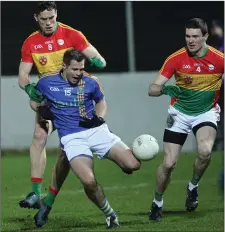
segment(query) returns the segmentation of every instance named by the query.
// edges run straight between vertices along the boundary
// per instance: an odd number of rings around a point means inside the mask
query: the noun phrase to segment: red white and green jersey
[[[48,37],[43,35],[38,31],[31,34],[24,42],[22,48],[21,61],[28,63],[34,63],[38,71],[40,78],[44,76],[59,72],[62,67],[63,61],[63,56],[66,50],[73,48],[81,51],[81,52],[89,46],[89,43],[85,37],[81,32],[74,29],[64,24],[58,22],[57,28],[54,34]]]
[[[203,113],[209,111],[213,106],[214,108],[219,97],[220,89],[222,81],[222,76],[224,72],[224,56],[221,52],[210,46],[208,46],[205,54],[201,57],[191,57],[188,52],[186,48],[182,48],[168,57],[164,63],[159,73],[169,79],[174,75],[175,77],[176,83],[180,88],[182,92],[177,98],[172,98],[171,103],[176,109],[185,114],[195,116]]]

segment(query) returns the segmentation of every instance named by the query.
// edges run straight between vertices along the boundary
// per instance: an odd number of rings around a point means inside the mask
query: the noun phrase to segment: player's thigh
[[[44,147],[47,141],[48,134],[47,132],[48,130],[46,126],[46,123],[40,121],[40,117],[38,113],[36,113],[35,120],[34,132],[33,136],[33,140],[38,141],[43,144]]]
[[[121,141],[121,139],[117,136],[111,132],[109,130],[107,125],[105,124],[104,124],[99,127],[94,128],[89,130],[89,135],[88,139],[91,150],[94,153],[92,154],[96,154],[99,159],[107,158],[110,150],[115,144]]]
[[[172,168],[175,166],[180,154],[182,147],[185,142],[187,138],[188,134],[184,133],[182,133],[166,129],[165,128],[163,140],[164,144],[164,158],[163,165],[167,168]]]
[[[93,155],[90,149],[90,147],[88,141],[87,131],[83,131],[81,132],[75,133],[64,136],[61,139],[61,146],[66,155],[69,162],[73,159],[79,157],[87,157],[91,159],[93,158]]]
[[[84,157],[80,156],[81,157],[76,157],[71,160],[70,163],[71,168],[75,174],[79,179],[82,183],[83,185],[87,186],[91,186],[96,183],[96,181],[93,169],[93,159],[92,159],[88,157]]]
[[[121,141],[120,141],[111,147],[108,153],[108,159],[112,160],[114,162],[120,167],[123,169],[127,168],[130,169],[139,169],[140,167],[140,163],[134,156],[132,152],[126,144]]]
[[[216,137],[217,132],[216,127],[213,126],[209,124],[205,123],[205,125],[201,127],[197,130],[196,135],[197,144],[198,154],[205,156],[209,156],[211,154],[212,150]]]
[[[198,153],[207,155],[211,153],[216,137],[217,131],[217,122],[219,119],[220,108],[214,108],[209,111],[196,117],[196,119],[193,124],[192,127],[193,132],[196,137],[197,143]]]
[[[66,169],[66,170],[70,168],[70,164],[66,155],[65,150],[64,152],[60,145],[59,144],[58,151],[56,162],[56,169],[58,169],[62,170]]]

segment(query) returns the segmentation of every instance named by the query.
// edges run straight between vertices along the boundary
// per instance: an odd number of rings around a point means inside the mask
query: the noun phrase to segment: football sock
[[[47,196],[44,198],[44,203],[49,206],[52,207],[52,206],[54,202],[58,192],[52,188],[50,186],[49,189]]]
[[[188,188],[191,192],[194,188],[198,187],[198,184],[195,185],[190,181],[188,185]]]
[[[42,184],[43,179],[41,178],[37,178],[33,177],[31,178],[32,186],[32,192],[35,192],[40,198],[41,194],[41,190]]]
[[[188,187],[190,191],[194,190],[192,189],[198,186],[198,183],[200,179],[198,176],[193,175],[193,176],[190,182],[189,183]]]
[[[155,203],[156,203],[158,207],[162,207],[163,203],[163,193],[160,193],[156,191],[155,193],[155,197],[153,201]]]
[[[106,217],[114,215],[116,215],[116,214],[109,204],[108,200],[105,198],[103,207],[100,208],[106,216]]]

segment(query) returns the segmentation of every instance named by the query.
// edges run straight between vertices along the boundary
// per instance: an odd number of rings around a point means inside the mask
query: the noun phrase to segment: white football
[[[134,155],[137,159],[145,161],[153,159],[158,153],[159,151],[159,146],[157,141],[153,136],[146,134],[144,134],[139,136],[133,141],[132,148]]]

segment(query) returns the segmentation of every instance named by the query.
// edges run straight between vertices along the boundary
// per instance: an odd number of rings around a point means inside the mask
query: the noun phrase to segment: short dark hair
[[[189,20],[188,21],[185,26],[185,29],[200,29],[204,37],[208,32],[208,28],[207,24],[203,19],[199,18],[193,18]]]
[[[39,1],[37,5],[35,13],[37,14],[37,15],[46,10],[50,11],[53,10],[57,10],[57,6],[55,2],[56,1]]]
[[[63,63],[67,65],[70,65],[70,63],[73,59],[74,60],[78,62],[80,62],[85,59],[85,56],[79,51],[74,49],[71,49],[67,50],[64,54],[63,59]]]

